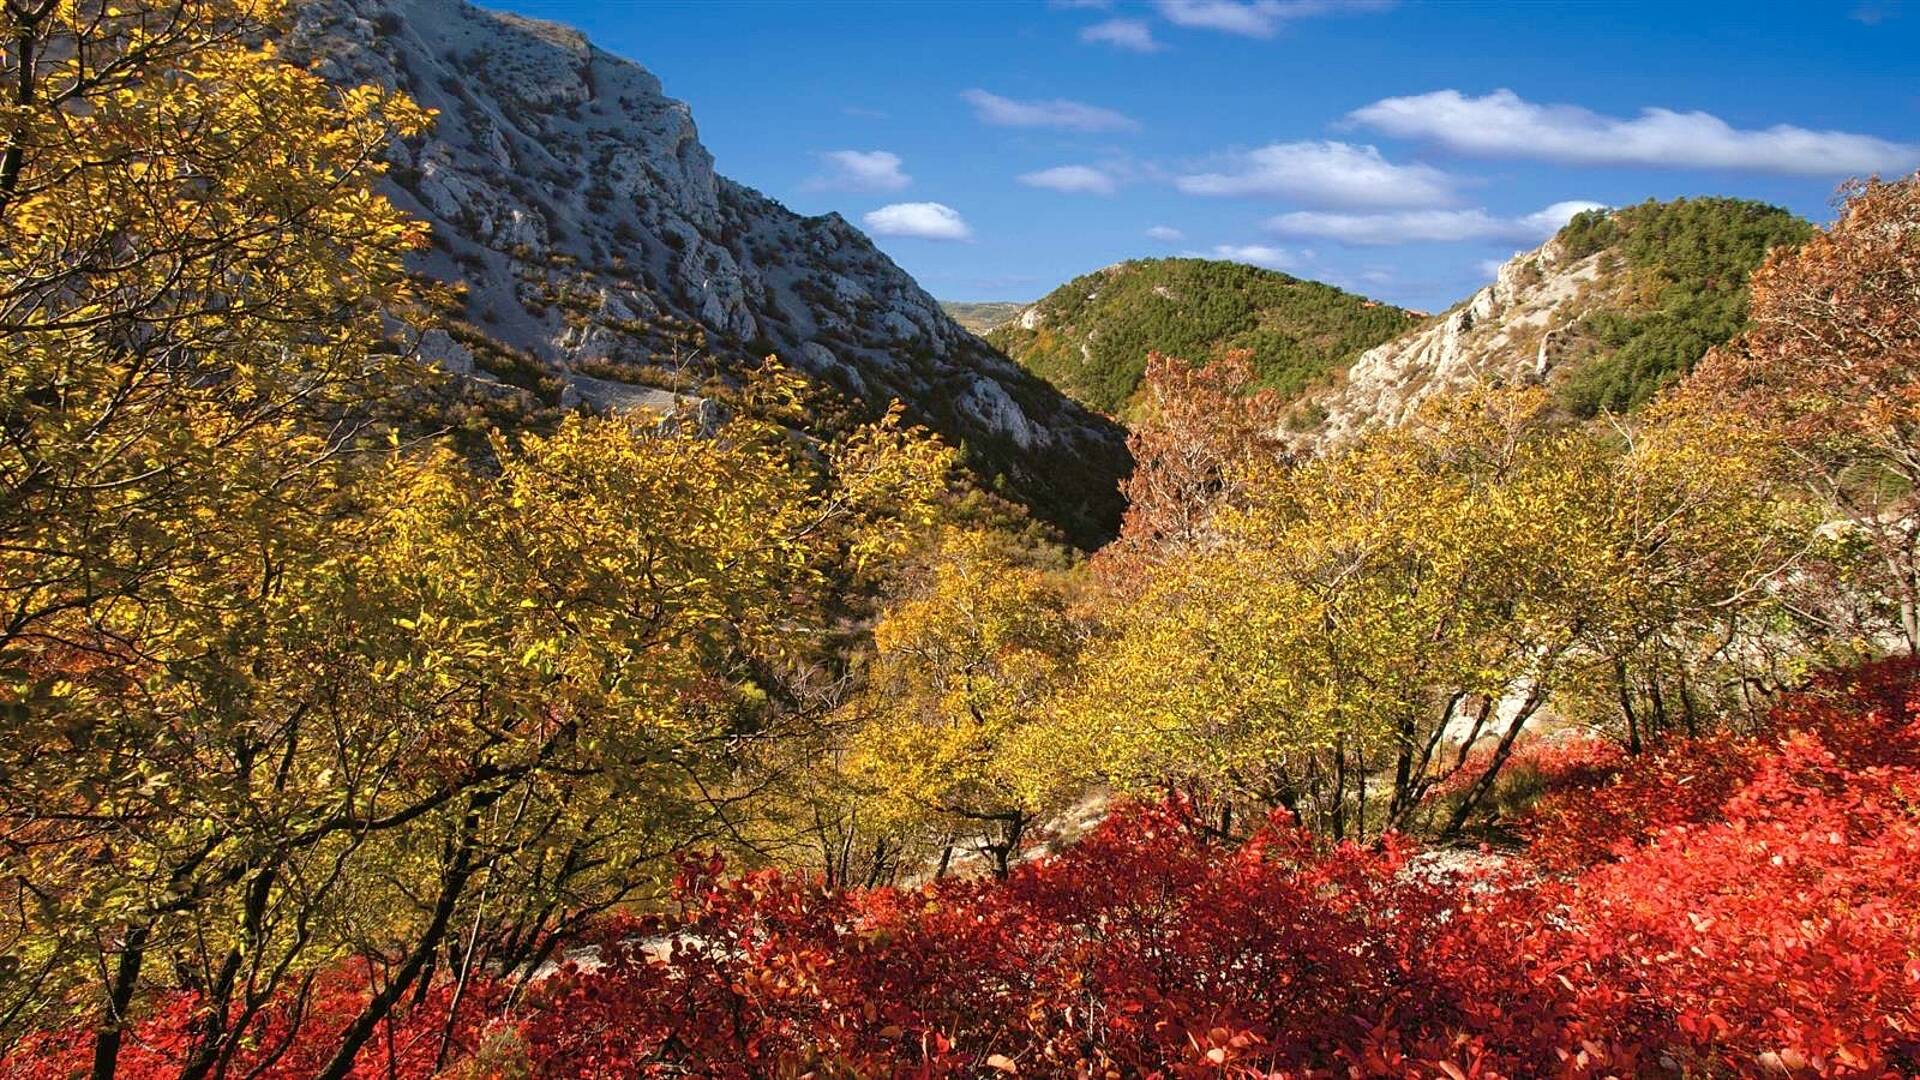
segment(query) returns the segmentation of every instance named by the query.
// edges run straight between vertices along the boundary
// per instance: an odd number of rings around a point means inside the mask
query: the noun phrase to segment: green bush
[[[1813,226],[1784,209],[1753,201],[1725,198],[1699,198],[1660,203],[1651,201],[1616,211],[1590,211],[1576,216],[1557,236],[1567,253],[1578,258],[1600,252],[1620,260],[1629,279],[1630,306],[1593,311],[1579,326],[1596,351],[1558,388],[1563,405],[1578,416],[1634,410],[1688,371],[1711,348],[1730,339],[1745,326],[1748,300],[1746,279],[1774,247],[1803,243]]]

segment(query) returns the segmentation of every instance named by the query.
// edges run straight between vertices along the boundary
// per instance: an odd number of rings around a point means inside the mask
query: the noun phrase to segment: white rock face
[[[1430,323],[1364,353],[1349,367],[1344,381],[1314,398],[1327,412],[1322,426],[1304,436],[1305,442],[1336,446],[1371,428],[1398,425],[1430,397],[1484,383],[1509,384],[1546,379],[1554,366],[1556,335],[1564,331],[1587,286],[1599,277],[1600,254],[1569,261],[1552,241],[1535,251],[1519,254],[1500,267],[1494,282]]]
[[[465,319],[488,336],[553,366],[572,385],[568,400],[620,402],[632,397],[580,380],[617,372],[644,382],[646,366],[673,370],[693,356],[710,371],[735,372],[770,352],[877,408],[897,397],[919,423],[990,452],[1033,497],[1050,489],[1052,463],[1070,460],[1116,481],[1127,465],[1120,430],[1031,376],[954,322],[916,283],[838,214],[807,218],[715,173],[686,105],[665,96],[660,82],[641,66],[601,51],[572,29],[474,7],[461,0],[305,0],[285,51],[341,83],[375,82],[399,88],[440,114],[429,136],[392,150],[389,195],[433,226],[436,249],[417,262],[422,273],[467,286]],[[442,348],[448,367],[472,366],[475,356]]]

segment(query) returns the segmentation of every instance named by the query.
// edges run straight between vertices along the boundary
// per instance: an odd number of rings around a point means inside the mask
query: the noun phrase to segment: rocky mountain
[[[1575,417],[1632,410],[1690,369],[1708,349],[1731,338],[1746,323],[1746,278],[1774,246],[1802,243],[1812,226],[1783,209],[1741,200],[1710,198],[1653,203],[1580,215],[1539,249],[1517,255],[1500,267],[1493,282],[1446,312],[1358,356],[1335,382],[1305,397],[1297,411],[1296,436],[1306,444],[1338,443],[1369,427],[1397,424],[1433,395],[1479,383],[1543,382]]]
[[[1028,305],[1018,301],[988,302],[940,301],[941,307],[961,325],[976,334],[984,334],[1016,317]]]
[[[1415,315],[1327,285],[1237,263],[1189,258],[1168,258],[1125,261],[1069,281],[988,334],[988,340],[1089,407],[1112,413],[1121,411],[1139,383],[1149,351],[1157,351],[1199,363],[1232,349],[1249,349],[1262,384],[1295,395],[1370,347],[1406,331]]]
[[[432,223],[436,244],[417,269],[455,287],[444,329],[427,334],[422,349],[452,369],[514,386],[549,406],[657,406],[772,353],[873,411],[898,398],[913,416],[964,449],[973,469],[1086,543],[1112,531],[1120,509],[1115,484],[1129,466],[1121,432],[965,331],[862,233],[836,214],[807,218],[715,172],[686,105],[665,96],[660,82],[641,66],[597,49],[575,30],[449,0],[307,0],[286,43],[287,52],[340,82],[376,82],[400,88],[440,114],[429,136],[393,147],[392,194],[401,205]]]

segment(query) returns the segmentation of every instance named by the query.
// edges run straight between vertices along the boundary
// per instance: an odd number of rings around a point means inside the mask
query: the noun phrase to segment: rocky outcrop
[[[1431,397],[1482,383],[1510,384],[1548,379],[1561,354],[1558,344],[1595,295],[1604,252],[1570,260],[1556,241],[1514,257],[1499,268],[1495,280],[1462,303],[1404,335],[1370,349],[1357,358],[1336,385],[1314,396],[1315,411],[1324,413],[1320,423],[1297,436],[1304,442],[1322,445],[1339,444],[1370,428],[1397,426]]]
[[[488,356],[455,343],[482,337],[551,370],[559,399],[616,407],[662,401],[701,378],[724,377],[770,353],[877,410],[894,398],[954,444],[965,443],[978,471],[1003,478],[1011,492],[1087,541],[1114,527],[1119,507],[1115,484],[1128,465],[1120,429],[1067,399],[963,329],[858,230],[836,214],[808,218],[716,173],[686,105],[665,96],[659,80],[638,65],[603,52],[574,30],[447,0],[307,0],[286,49],[334,80],[396,86],[440,113],[431,135],[392,148],[391,195],[434,227],[435,245],[417,269],[465,290],[448,319],[466,324],[435,347],[450,369],[486,368]]]

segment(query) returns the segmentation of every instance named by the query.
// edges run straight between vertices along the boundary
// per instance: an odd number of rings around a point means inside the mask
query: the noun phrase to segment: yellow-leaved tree
[[[910,852],[915,831],[929,832],[940,855],[936,871],[944,871],[956,845],[974,843],[1003,878],[1035,820],[1071,791],[1057,786],[1058,770],[1035,766],[1033,736],[1049,722],[1056,695],[1071,673],[1087,632],[1069,607],[1068,588],[1059,573],[1027,565],[994,534],[948,528],[876,625],[865,687],[846,708],[856,726],[843,771],[853,784],[872,793],[865,803],[873,832]]]
[[[0,5],[0,37],[8,42],[0,84],[0,333],[7,341],[0,405],[0,691],[12,728],[0,767],[0,876],[11,890],[5,949],[19,964],[0,1011],[12,1031],[44,1008],[70,1008],[98,1018],[95,1076],[113,1074],[120,1034],[159,915],[190,910],[204,899],[190,884],[212,861],[211,845],[191,840],[180,793],[191,781],[160,760],[223,745],[231,783],[259,764],[227,708],[251,695],[250,646],[263,637],[263,613],[291,570],[324,559],[341,495],[340,454],[355,438],[358,403],[416,376],[388,340],[388,325],[411,301],[402,259],[426,234],[373,191],[384,147],[427,121],[420,109],[375,87],[340,91],[256,44],[279,15],[277,5],[246,0],[207,0],[163,5],[27,0]],[[170,834],[166,856],[129,840],[128,825]]]
[[[33,1027],[89,1032],[94,1077],[116,1075],[126,1028],[171,991],[193,997],[179,1071],[188,1079],[225,1073],[271,1023],[299,1027],[318,978],[367,978],[363,1004],[325,1036],[334,1051],[317,1075],[343,1078],[383,1019],[437,976],[530,972],[570,925],[656,885],[665,853],[696,838],[728,836],[743,805],[738,759],[785,722],[781,680],[819,652],[835,582],[900,549],[944,485],[949,453],[891,416],[818,445],[754,414],[570,421],[550,438],[497,441],[495,469],[480,472],[446,451],[367,440],[373,401],[414,390],[428,377],[406,354],[416,312],[403,258],[426,234],[375,192],[383,150],[428,120],[412,103],[374,88],[336,89],[260,45],[282,14],[277,5],[238,0],[124,6],[38,0],[0,5],[7,85],[0,120],[0,326],[9,342],[0,413],[0,699],[10,726],[0,756],[1,1045]],[[742,399],[777,414],[795,380],[770,368]]]
[[[1768,599],[1761,585],[1793,558],[1757,468],[1715,462],[1722,447],[1677,430],[1631,446],[1615,433],[1557,423],[1540,389],[1482,390],[1436,401],[1405,427],[1379,432],[1298,466],[1262,459],[1237,484],[1242,504],[1216,513],[1210,545],[1168,558],[1144,575],[1106,620],[1113,632],[1086,656],[1082,680],[1060,715],[1056,761],[1087,763],[1087,778],[1145,791],[1180,784],[1223,808],[1285,806],[1334,838],[1413,826],[1432,816],[1428,795],[1442,783],[1460,794],[1432,826],[1457,832],[1482,803],[1525,729],[1557,693],[1603,667],[1641,661],[1658,641],[1677,647]],[[1491,752],[1469,754],[1484,738]]]

